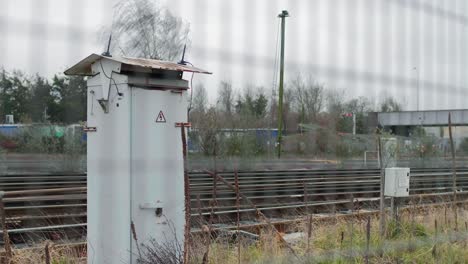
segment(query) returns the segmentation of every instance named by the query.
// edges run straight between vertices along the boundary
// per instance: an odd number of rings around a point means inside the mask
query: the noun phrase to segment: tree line
[[[283,107],[284,130],[292,132],[301,130],[302,125],[313,124],[339,132],[347,133],[352,131],[353,120],[351,115],[355,115],[357,133],[367,133],[365,120],[368,113],[378,111],[382,112],[401,111],[403,106],[393,98],[388,96],[377,103],[372,101],[368,97],[347,98],[344,91],[328,89],[322,84],[310,77],[306,78],[298,74],[297,76],[285,84]],[[238,90],[233,89],[232,84],[223,80],[218,87],[216,99],[214,105],[208,102],[208,94],[203,84],[194,88],[190,112],[190,118],[195,127],[203,128],[213,126],[235,129],[236,128],[277,128],[278,112],[277,95],[268,91],[263,87],[246,86],[245,88]]]
[[[285,84],[282,114],[283,120],[282,130],[286,132],[285,145],[285,151],[292,153],[310,153],[320,155],[338,153],[343,156],[362,151],[369,146],[368,137],[363,137],[361,141],[357,140],[346,141],[340,134],[349,134],[353,132],[353,114],[356,118],[356,134],[371,134],[375,132],[368,123],[368,112],[378,111],[389,112],[402,110],[402,105],[391,97],[385,97],[378,104],[365,97],[347,98],[344,91],[330,89],[310,77],[298,76]],[[237,156],[262,155],[274,149],[276,141],[270,129],[277,129],[278,119],[278,99],[276,93],[267,90],[263,87],[248,86],[235,90],[230,82],[222,81],[218,87],[215,103],[209,103],[207,89],[202,85],[196,86],[193,90],[193,96],[189,113],[189,121],[192,122],[191,140],[204,155],[217,156]]]
[[[0,79],[0,114],[3,118],[7,115],[14,115],[16,121],[23,123],[75,123],[86,120],[86,81],[83,77],[56,75],[50,80],[38,75],[29,76],[20,71],[8,72],[2,69]],[[300,75],[286,84],[283,107],[284,129],[288,131],[299,130],[301,125],[313,123],[332,128],[340,132],[350,132],[352,119],[347,113],[354,113],[356,117],[357,129],[358,133],[364,133],[364,117],[368,112],[377,111],[389,112],[402,110],[401,104],[391,97],[386,97],[376,108],[374,103],[366,97],[346,99],[343,91],[325,89],[324,85],[319,83],[311,78],[304,78]],[[190,119],[197,126],[203,127],[207,121],[213,120],[213,117],[208,118],[204,115],[218,115],[218,126],[228,128],[275,128],[277,123],[277,96],[262,87],[247,86],[240,90],[235,90],[230,82],[222,81],[217,88],[217,96],[214,103],[208,102],[208,92],[202,84],[194,88],[190,112]]]
[[[86,120],[86,82],[83,77],[56,75],[50,80],[39,75],[29,76],[22,72],[17,70],[10,72],[2,69],[0,79],[0,109],[1,123],[5,122],[5,115],[13,115],[16,123],[53,123],[66,124],[75,123]]]

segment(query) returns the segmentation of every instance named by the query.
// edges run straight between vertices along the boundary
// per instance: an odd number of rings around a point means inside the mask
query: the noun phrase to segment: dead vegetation
[[[9,260],[5,259],[4,252],[2,252],[2,257],[0,263],[11,264],[35,264],[39,263],[54,264],[82,264],[86,263],[86,246],[84,243],[76,244],[68,244],[64,245],[60,244],[56,244],[46,240],[45,242],[34,247],[25,249],[17,249],[13,250],[12,258]]]
[[[466,263],[468,259],[468,212],[462,205],[458,209],[458,229],[450,206],[426,207],[408,207],[401,210],[399,222],[391,220],[389,214],[384,236],[380,237],[378,216],[358,215],[352,218],[331,217],[327,222],[315,217],[302,216],[304,220],[288,228],[296,232],[288,234],[282,233],[279,239],[277,231],[270,228],[263,228],[257,236],[235,230],[228,232],[219,232],[208,239],[204,236],[192,236],[190,263],[302,263]],[[75,264],[86,263],[86,253],[83,247],[57,245],[50,242],[46,242],[36,247],[27,249],[14,249],[10,263],[21,264],[39,263],[64,264]],[[139,263],[182,263],[183,254],[180,241],[173,244],[160,245],[156,242],[145,245],[142,249],[144,253]],[[287,248],[282,240],[288,243]],[[210,228],[205,226],[204,232]]]
[[[304,217],[303,221],[293,227],[297,232],[290,234],[283,234],[283,239],[293,248],[296,255],[291,254],[290,250],[283,245],[274,232],[266,230],[261,232],[257,240],[242,239],[240,244],[239,239],[234,236],[218,236],[211,239],[208,261],[205,263],[466,263],[468,259],[468,251],[467,247],[468,237],[468,212],[463,208],[458,209],[458,226],[464,226],[457,230],[454,216],[451,212],[451,208],[442,207],[421,209],[409,208],[402,210],[398,223],[389,217],[385,229],[385,235],[380,237],[379,226],[379,217],[375,216],[370,217],[364,216],[347,219],[337,218],[324,222],[312,217],[312,224],[309,223],[309,217]],[[198,241],[194,238],[192,263],[202,263],[202,257],[205,251],[204,240]]]

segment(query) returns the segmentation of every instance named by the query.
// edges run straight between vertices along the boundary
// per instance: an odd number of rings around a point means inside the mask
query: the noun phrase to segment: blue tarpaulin
[[[17,135],[20,131],[18,125],[0,125],[0,134],[4,136],[13,136]]]

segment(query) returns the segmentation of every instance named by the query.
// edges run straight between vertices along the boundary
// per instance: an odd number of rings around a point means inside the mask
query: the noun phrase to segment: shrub
[[[424,226],[422,224],[418,223],[411,223],[403,221],[401,221],[398,223],[393,220],[388,223],[387,229],[387,233],[389,238],[393,239],[410,235],[412,236],[421,237],[426,237],[428,236],[428,232]]]
[[[235,132],[230,134],[229,136],[221,137],[222,141],[223,150],[221,151],[221,155],[228,156],[256,156],[261,155],[265,153],[265,146],[257,140],[257,138],[249,132],[241,131],[243,132],[237,133]]]
[[[464,138],[461,142],[459,146],[458,151],[464,154],[468,154],[468,138]]]

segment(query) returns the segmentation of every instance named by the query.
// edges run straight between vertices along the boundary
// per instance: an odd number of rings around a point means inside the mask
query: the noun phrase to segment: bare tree
[[[230,115],[233,113],[232,109],[234,101],[234,95],[231,83],[224,81],[222,81],[220,87],[218,91],[218,96],[217,103],[220,109],[227,114]]]
[[[121,0],[115,7],[114,21],[112,30],[113,44],[112,46],[113,52],[121,53],[126,56],[130,56],[173,61],[181,54],[184,45],[187,41],[187,36],[189,32],[189,26],[179,18],[175,16],[167,9],[150,0]]]
[[[208,97],[206,89],[201,83],[200,85],[198,85],[192,90],[193,94],[190,102],[189,109],[189,121],[192,122],[195,127],[198,127],[203,120],[204,116],[205,115],[208,108]]]
[[[372,111],[373,108],[371,103],[369,99],[365,97],[361,96],[360,97],[349,100],[345,105],[345,110],[346,112],[355,113],[359,113],[363,114]]]
[[[200,147],[203,154],[209,156],[211,155],[216,156],[219,142],[217,136],[218,132],[221,127],[220,122],[220,115],[215,107],[210,107],[206,112],[203,118],[200,119],[195,128],[198,130],[199,142]]]
[[[345,93],[343,90],[331,89],[327,92],[326,98],[327,100],[327,104],[326,104],[328,112],[332,113],[337,112],[341,113],[343,110],[346,99]]]
[[[291,83],[294,92],[294,96],[295,106],[297,111],[300,115],[300,121],[303,122],[315,120],[323,107],[323,101],[324,97],[323,92],[323,86],[314,80],[310,77],[305,80],[300,74]]]
[[[326,94],[326,107],[328,119],[328,125],[331,130],[332,130],[336,129],[338,121],[345,110],[345,100],[346,102],[345,96],[345,92],[342,90],[330,89]]]
[[[383,112],[393,112],[402,111],[403,108],[401,104],[398,102],[392,97],[388,96],[382,100],[380,107],[380,111]]]
[[[200,85],[196,86],[194,90],[193,91],[194,95],[193,96],[191,108],[196,112],[200,113],[204,113],[206,111],[208,104],[208,95],[206,89],[201,83]]]

